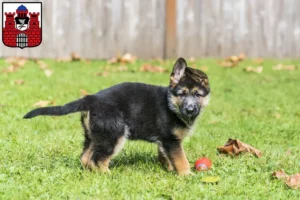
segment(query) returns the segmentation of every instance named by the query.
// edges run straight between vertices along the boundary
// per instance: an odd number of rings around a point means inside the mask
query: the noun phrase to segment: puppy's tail
[[[62,106],[57,106],[38,108],[33,110],[27,113],[23,118],[27,119],[35,117],[41,115],[59,116],[68,114],[76,112],[84,111],[88,111],[91,103],[92,103],[97,99],[96,96],[90,95],[75,101],[69,103]]]

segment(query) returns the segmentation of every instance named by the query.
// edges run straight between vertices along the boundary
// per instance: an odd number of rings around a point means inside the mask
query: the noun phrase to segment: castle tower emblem
[[[2,2],[2,40],[5,45],[9,47],[17,47],[21,48],[30,47],[35,47],[40,45],[42,41],[42,2]]]

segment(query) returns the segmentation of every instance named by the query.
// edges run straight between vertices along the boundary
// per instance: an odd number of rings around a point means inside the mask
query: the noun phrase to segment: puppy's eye
[[[200,98],[201,96],[201,94],[197,92],[195,93],[195,97]]]
[[[186,93],[185,92],[181,92],[177,94],[179,97],[185,97],[186,95]]]

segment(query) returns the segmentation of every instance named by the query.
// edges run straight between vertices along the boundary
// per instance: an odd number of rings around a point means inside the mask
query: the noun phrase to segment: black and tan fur
[[[109,165],[110,159],[120,151],[125,143],[126,139],[139,140],[144,140],[158,144],[158,151],[159,159],[163,164],[167,165],[168,170],[176,169],[179,175],[186,175],[190,174],[190,166],[185,154],[182,144],[183,139],[188,136],[195,121],[204,107],[208,104],[210,91],[208,79],[205,73],[201,71],[187,67],[186,61],[180,57],[175,64],[170,79],[170,83],[169,87],[163,87],[138,83],[123,83],[101,91],[93,95],[89,95],[81,99],[74,101],[63,106],[57,106],[35,109],[26,114],[23,118],[31,118],[40,115],[63,115],[75,112],[81,112],[81,121],[84,131],[85,138],[81,160],[83,166],[92,170],[109,171]]]

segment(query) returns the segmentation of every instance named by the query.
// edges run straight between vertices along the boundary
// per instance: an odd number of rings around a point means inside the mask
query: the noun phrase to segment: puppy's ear
[[[183,76],[185,72],[186,66],[187,68],[187,64],[185,60],[186,59],[180,58],[176,61],[176,62],[173,68],[173,70],[171,74],[170,81],[170,85],[171,87],[175,87],[179,82],[180,80]]]

